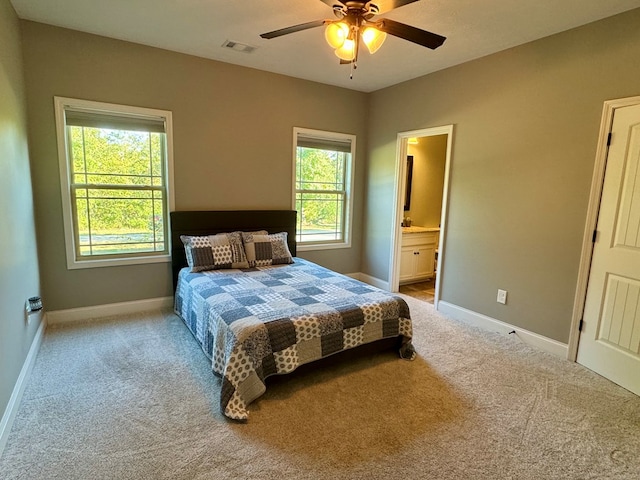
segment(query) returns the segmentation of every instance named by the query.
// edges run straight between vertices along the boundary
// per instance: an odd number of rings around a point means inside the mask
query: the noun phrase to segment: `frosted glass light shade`
[[[349,27],[345,23],[339,22],[335,22],[329,24],[325,30],[325,38],[327,42],[332,48],[336,49],[342,47],[349,34]]]
[[[347,61],[351,61],[355,59],[355,41],[347,38],[344,42],[342,46],[338,48],[336,48],[335,53],[340,59]]]
[[[386,38],[387,34],[373,27],[366,27],[362,33],[362,39],[371,54],[375,53],[382,45]]]

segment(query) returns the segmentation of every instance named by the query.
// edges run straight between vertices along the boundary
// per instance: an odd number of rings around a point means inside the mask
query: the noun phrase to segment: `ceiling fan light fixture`
[[[356,51],[356,43],[354,40],[346,38],[342,46],[338,48],[336,48],[335,53],[340,59],[347,61],[352,61],[355,59]]]
[[[332,48],[337,49],[342,47],[349,35],[350,30],[348,25],[343,22],[334,22],[329,24],[325,30],[325,38],[327,42]]]
[[[374,27],[368,26],[363,30],[362,35],[362,39],[370,53],[373,54],[380,48],[386,39],[387,35],[386,33],[381,31]]]
[[[351,64],[351,79],[357,66],[358,52],[360,48],[360,43],[364,43],[371,54],[377,52],[386,40],[386,36],[390,35],[434,50],[444,43],[446,37],[415,27],[386,18],[371,20],[378,15],[420,0],[380,0],[384,4],[380,6],[372,0],[321,0],[327,5],[332,8],[337,20],[317,20],[287,27],[261,34],[260,38],[271,39],[325,25],[325,40],[334,50],[335,55],[340,58],[340,64]]]

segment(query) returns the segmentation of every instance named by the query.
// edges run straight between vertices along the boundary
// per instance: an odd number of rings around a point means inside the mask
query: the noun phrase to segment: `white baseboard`
[[[453,318],[490,331],[506,334],[515,331],[518,338],[527,344],[535,347],[547,352],[566,359],[568,354],[568,345],[538,334],[484,315],[444,301],[438,301],[438,311]]]
[[[27,356],[23,365],[4,413],[0,422],[0,457],[1,457],[5,447],[26,386],[26,384],[32,370],[46,330],[47,320],[46,316],[43,316],[42,320],[33,340]]]
[[[381,280],[375,277],[362,273],[357,273],[358,277],[354,277],[363,282],[381,289],[384,290],[389,291],[389,282]]]
[[[132,313],[161,308],[169,308],[173,306],[174,297],[165,297],[101,305],[62,310],[51,311],[46,314],[49,325],[80,321],[122,314]]]

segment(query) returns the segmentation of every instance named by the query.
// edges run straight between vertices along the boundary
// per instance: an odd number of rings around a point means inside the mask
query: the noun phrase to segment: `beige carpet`
[[[516,337],[493,334],[462,325],[434,313],[433,306],[405,296],[411,307],[418,360],[408,363],[389,353],[277,378],[271,381],[266,394],[251,405],[248,424],[227,422],[218,411],[219,380],[210,373],[207,360],[181,321],[170,313],[155,312],[48,329],[0,464],[0,479],[542,479],[640,479],[640,398],[579,366],[525,346]]]

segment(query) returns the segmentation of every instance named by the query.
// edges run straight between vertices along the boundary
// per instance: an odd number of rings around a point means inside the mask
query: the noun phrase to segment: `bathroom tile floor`
[[[399,291],[400,293],[408,295],[417,299],[425,301],[432,304],[434,303],[435,289],[435,278],[430,280],[417,283],[409,284],[400,286]]]

